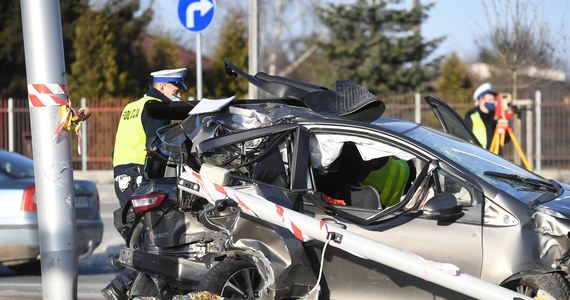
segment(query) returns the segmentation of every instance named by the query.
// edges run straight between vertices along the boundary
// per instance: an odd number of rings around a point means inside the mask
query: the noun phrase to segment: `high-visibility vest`
[[[129,164],[137,164],[144,165],[146,154],[146,141],[147,137],[142,122],[142,114],[144,106],[148,101],[162,101],[156,98],[146,96],[138,100],[127,104],[123,110],[117,130],[113,155],[113,167]]]
[[[394,157],[390,157],[385,165],[379,169],[371,172],[360,184],[363,185],[369,185],[375,188],[380,194],[380,199],[383,206],[386,207],[391,206],[399,202],[410,175],[410,167],[407,161],[398,159]]]
[[[484,122],[477,110],[470,115],[470,118],[472,122],[472,131],[475,136],[483,147],[487,149],[487,143],[488,139],[487,134],[487,130]]]

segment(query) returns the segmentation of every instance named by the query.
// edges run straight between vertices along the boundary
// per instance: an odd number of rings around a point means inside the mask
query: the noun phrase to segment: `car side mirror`
[[[447,193],[440,193],[428,200],[423,209],[422,213],[425,218],[431,220],[441,220],[448,221],[455,220],[459,218],[465,214],[462,211],[463,206],[457,204],[457,200],[453,194]]]

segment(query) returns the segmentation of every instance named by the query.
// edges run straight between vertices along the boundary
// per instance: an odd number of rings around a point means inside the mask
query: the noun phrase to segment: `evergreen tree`
[[[103,11],[109,22],[116,39],[114,46],[117,51],[118,79],[116,90],[115,97],[140,97],[145,91],[150,82],[150,78],[149,73],[152,71],[145,62],[145,56],[140,46],[132,43],[143,35],[147,24],[151,21],[152,15],[150,8],[142,13],[138,12],[139,8],[139,0],[108,0]]]
[[[0,69],[4,71],[0,73],[0,81],[4,83],[0,87],[0,97],[13,97],[24,98],[27,93],[25,73],[26,74],[24,57],[22,28],[20,6],[20,1],[15,0],[9,1],[0,1],[0,39],[3,43],[0,43]]]
[[[86,8],[77,21],[75,28],[75,38],[72,46],[75,56],[68,79],[72,99],[83,97],[98,99],[105,97],[138,97],[145,91],[149,81],[150,64],[145,61],[142,51],[134,42],[144,31],[144,27],[149,20],[148,16],[133,17],[138,8],[138,1],[124,1],[119,4],[110,1],[102,10],[98,11]]]
[[[116,38],[109,21],[103,13],[87,10],[79,19],[75,31],[75,39],[73,45],[75,52],[75,60],[71,66],[71,75],[68,76],[69,90],[71,98],[74,99],[81,97],[86,97],[92,99],[98,99],[106,97],[113,97],[117,91],[118,76],[119,70],[117,62],[117,50],[114,46],[116,43]]]
[[[0,80],[3,84],[0,87],[0,97],[13,97],[23,99],[27,97],[27,86],[25,60],[23,48],[23,35],[21,17],[20,0],[4,0],[0,2],[0,41],[0,71]],[[74,58],[74,54],[72,45],[75,22],[88,4],[88,0],[61,0],[60,4],[64,51],[66,70],[70,70],[70,65]]]
[[[246,21],[244,18],[245,14],[237,9],[233,9],[228,15],[229,16],[221,30],[219,42],[215,49],[212,70],[208,75],[207,91],[211,97],[227,97],[235,94],[238,98],[242,98],[248,93],[248,82],[242,78],[230,78],[225,74],[224,65],[224,59],[228,59],[241,68],[247,71],[248,57],[248,47]]]
[[[450,57],[446,59],[442,67],[441,74],[436,84],[436,89],[439,95],[446,101],[454,101],[469,102],[472,100],[471,96],[473,92],[473,87],[472,83],[467,75],[467,68],[456,53],[452,53]]]
[[[174,68],[180,68],[182,64],[180,53],[180,49],[172,39],[168,37],[154,37],[152,41],[152,46],[147,56],[148,63],[149,67],[153,70],[165,69]]]
[[[398,0],[358,0],[353,4],[330,4],[326,7],[318,9],[318,14],[321,21],[329,30],[329,39],[318,43],[325,57],[335,65],[338,79],[345,79],[355,81],[376,94],[399,93],[423,90],[432,78],[438,63],[437,59],[430,62],[426,62],[427,57],[432,53],[442,40],[442,38],[426,41],[422,40],[419,28],[427,16],[424,12],[428,10],[433,5],[421,5],[416,0],[413,8],[409,10],[392,7],[402,2]]]

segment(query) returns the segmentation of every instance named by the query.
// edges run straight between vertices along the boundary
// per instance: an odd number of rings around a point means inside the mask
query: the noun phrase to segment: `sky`
[[[435,56],[446,55],[455,52],[461,57],[471,61],[476,58],[478,46],[485,43],[485,36],[490,28],[489,23],[496,22],[497,14],[492,8],[493,0],[421,0],[421,4],[433,2],[434,6],[428,11],[428,18],[422,26],[422,36],[426,39],[431,39],[446,36],[445,41],[441,43],[433,55]],[[520,0],[527,2],[531,2],[534,7],[533,14],[527,17],[547,22],[556,41],[557,55],[566,60],[570,55],[570,24],[565,24],[565,20],[570,20],[570,0]],[[195,48],[195,34],[185,29],[178,19],[177,7],[180,0],[154,0],[156,19],[151,25],[161,30],[165,30],[184,40],[190,44],[188,48]],[[216,14],[211,26],[203,32],[203,55],[209,56],[212,47],[215,43],[215,39],[209,39],[223,21],[223,13],[229,6],[234,5],[236,0],[216,0]],[[323,3],[333,2],[338,3],[349,3],[355,0],[319,0]],[[412,0],[404,0],[402,5],[412,6]],[[247,11],[247,0],[240,0]],[[143,7],[150,0],[141,0]],[[301,27],[307,25],[300,21]],[[288,0],[284,0],[285,5],[289,4]],[[565,39],[557,38],[565,35]],[[302,11],[303,7],[296,9]]]
[[[422,33],[427,37],[447,36],[446,40],[442,43],[438,52],[444,54],[453,52],[457,52],[462,58],[472,58],[476,56],[477,43],[485,43],[485,35],[489,30],[489,23],[493,24],[496,14],[492,11],[492,1],[470,0],[435,0],[433,8],[428,12],[429,16],[424,26],[422,26]],[[570,24],[565,24],[565,20],[570,20],[570,1],[566,0],[535,0],[532,2],[537,4],[536,16],[538,20],[543,20],[548,23],[552,33],[558,35],[566,35],[566,39],[570,38]],[[570,41],[556,40],[560,42],[558,54],[567,56],[570,54]],[[490,17],[487,17],[487,11]]]

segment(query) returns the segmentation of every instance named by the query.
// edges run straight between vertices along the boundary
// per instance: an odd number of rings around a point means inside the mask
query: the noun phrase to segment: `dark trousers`
[[[133,171],[133,169],[129,168],[125,175],[131,176],[133,178],[125,189],[121,189],[117,181],[114,182],[114,187],[116,195],[119,201],[120,207],[124,208],[137,188],[136,177],[140,175]],[[136,271],[126,268],[124,268],[118,272],[115,278],[111,282],[115,289],[121,292],[126,294],[131,287],[132,283],[137,275]],[[121,175],[123,174],[118,174],[117,170],[115,170],[115,176]],[[125,240],[127,238],[124,236]]]

